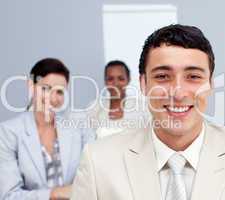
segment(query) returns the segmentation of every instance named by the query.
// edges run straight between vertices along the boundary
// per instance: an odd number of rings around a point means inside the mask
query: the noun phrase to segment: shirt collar
[[[184,151],[180,151],[180,152],[194,169],[197,170],[198,162],[201,149],[204,139],[205,127],[204,122],[202,128],[202,129],[199,135],[188,148]],[[153,129],[152,130],[152,135],[153,143],[156,155],[157,161],[158,171],[160,171],[164,166],[166,164],[168,160],[175,152],[174,150],[170,148],[161,141],[156,135]]]

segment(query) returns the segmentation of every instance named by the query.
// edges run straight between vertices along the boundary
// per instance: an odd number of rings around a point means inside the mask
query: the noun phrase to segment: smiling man
[[[202,50],[190,48],[185,48],[181,46],[176,46],[172,44],[157,44],[148,52],[148,56],[144,59],[148,60],[146,67],[142,63],[140,64],[141,76],[141,87],[150,100],[149,103],[149,108],[153,115],[155,120],[162,122],[165,120],[171,121],[169,127],[159,127],[155,131],[155,133],[161,141],[173,149],[178,151],[186,149],[196,138],[199,134],[202,128],[203,120],[201,113],[205,111],[207,104],[207,97],[209,94],[211,87],[211,74],[214,68],[214,62],[210,63],[209,56],[213,61],[213,56],[212,52],[208,55]],[[177,122],[177,127],[176,125],[172,122]],[[210,47],[208,46],[209,50],[211,51]]]
[[[207,98],[210,94],[212,89],[212,76],[214,69],[214,55],[210,43],[198,28],[190,26],[185,26],[177,24],[161,28],[148,37],[144,45],[139,65],[141,89],[149,101],[149,109],[152,114],[152,122],[149,127],[135,133],[118,135],[104,139],[86,147],[73,187],[73,200],[179,200],[225,200],[225,129],[206,122],[203,117],[207,104]]]

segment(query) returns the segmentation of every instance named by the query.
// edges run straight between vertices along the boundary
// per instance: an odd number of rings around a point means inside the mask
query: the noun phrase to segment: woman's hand
[[[57,187],[52,189],[50,196],[50,200],[59,200],[57,199],[65,200],[63,199],[67,200],[70,199],[72,190],[72,185],[68,185],[68,186]]]

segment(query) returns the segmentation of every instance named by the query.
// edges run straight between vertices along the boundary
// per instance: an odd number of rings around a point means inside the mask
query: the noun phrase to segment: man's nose
[[[170,96],[174,98],[175,101],[182,101],[186,96],[187,98],[188,92],[187,90],[188,90],[187,86],[186,86],[184,81],[181,79],[176,79],[171,87],[170,92]]]

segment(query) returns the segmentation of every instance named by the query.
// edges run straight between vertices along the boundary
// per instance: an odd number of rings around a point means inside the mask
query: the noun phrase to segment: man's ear
[[[214,86],[214,81],[212,76],[210,79],[210,88],[209,95],[212,95],[213,94]]]
[[[147,91],[145,90],[147,90],[146,83],[146,74],[143,74],[139,76],[140,85],[142,94],[145,96],[147,95]]]

